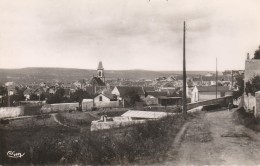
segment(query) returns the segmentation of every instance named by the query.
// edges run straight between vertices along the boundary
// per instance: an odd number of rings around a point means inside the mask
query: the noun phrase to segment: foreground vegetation
[[[191,119],[195,115],[188,115],[188,119],[184,119],[181,114],[176,116],[164,118],[158,121],[150,121],[145,124],[135,125],[127,128],[123,128],[94,132],[89,132],[81,129],[89,129],[88,123],[85,120],[83,124],[79,123],[74,127],[66,127],[58,125],[42,126],[38,126],[36,125],[17,130],[17,129],[6,130],[5,128],[0,126],[0,164],[82,164],[84,165],[89,164],[148,164],[155,163],[164,159],[165,155],[173,141],[175,136],[185,122]],[[8,158],[5,153],[10,150],[26,154],[22,158],[14,159]],[[59,118],[65,118],[69,115],[60,116]],[[74,119],[70,122],[73,123]]]
[[[246,127],[256,131],[259,132],[260,132],[260,119],[255,118],[253,114],[251,113],[246,112],[244,108],[242,107],[240,108],[234,112],[233,116],[235,120],[236,123],[242,125],[246,126]]]

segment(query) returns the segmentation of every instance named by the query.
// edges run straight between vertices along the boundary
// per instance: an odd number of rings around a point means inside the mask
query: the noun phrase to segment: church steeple
[[[104,82],[105,82],[104,69],[102,63],[102,61],[100,61],[98,65],[97,72],[97,77],[99,78]]]

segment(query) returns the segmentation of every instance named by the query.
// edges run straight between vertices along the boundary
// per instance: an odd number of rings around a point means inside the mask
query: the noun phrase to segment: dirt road
[[[186,126],[185,131],[182,136],[181,142],[175,141],[172,150],[169,151],[168,156],[163,164],[166,165],[232,165],[236,164],[241,165],[260,165],[260,134],[245,127],[244,126],[235,124],[234,120],[232,117],[232,112],[225,111],[208,112],[193,120]]]

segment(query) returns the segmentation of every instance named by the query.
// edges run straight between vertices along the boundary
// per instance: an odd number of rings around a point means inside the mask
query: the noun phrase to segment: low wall
[[[89,101],[91,102],[82,102],[82,111],[87,111],[92,109],[93,107],[93,101]]]
[[[0,118],[3,118],[16,117],[24,115],[24,111],[22,107],[0,107]]]
[[[259,91],[255,93],[255,100],[256,102],[255,101],[256,105],[254,115],[256,118],[260,118],[260,91]]]
[[[194,103],[191,103],[187,104],[187,110],[189,110],[200,106],[207,105],[215,104],[219,104],[224,107],[228,106],[229,101],[230,102],[233,102],[233,97],[231,96],[226,96],[224,97],[223,97],[215,99],[203,101],[198,102]]]
[[[95,107],[100,108],[107,108],[111,107],[112,108],[119,107],[119,101],[110,101],[109,103],[103,102],[95,102]]]
[[[118,121],[102,122],[92,121],[91,126],[91,131],[104,130],[113,128],[124,127],[130,125],[144,123],[147,121],[145,120],[133,120],[131,121]]]
[[[60,103],[58,104],[47,104],[42,107],[41,110],[42,113],[59,112],[65,112],[71,110],[77,110],[78,107],[79,109],[79,103]]]

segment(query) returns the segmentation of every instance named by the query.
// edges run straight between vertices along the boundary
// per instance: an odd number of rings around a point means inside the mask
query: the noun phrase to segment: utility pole
[[[185,20],[184,22],[184,27],[183,31],[184,29],[183,38],[183,95],[182,93],[183,97],[182,95],[183,110],[182,111],[185,118],[187,114],[186,96],[186,68],[185,49],[186,49],[185,46],[185,37],[186,39],[185,33],[186,29]]]
[[[217,57],[216,60],[216,100],[218,97],[217,98],[218,88],[218,83],[217,80],[218,82],[218,77],[217,64]]]
[[[7,107],[10,107],[10,99],[9,86],[7,86],[7,98],[8,102],[7,103]]]
[[[233,88],[233,70],[231,70],[231,91]]]

